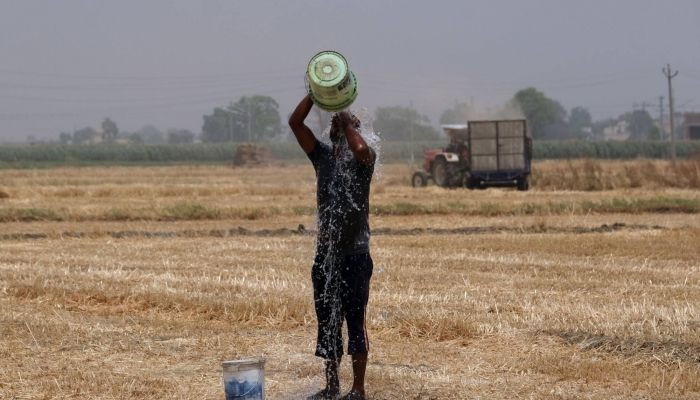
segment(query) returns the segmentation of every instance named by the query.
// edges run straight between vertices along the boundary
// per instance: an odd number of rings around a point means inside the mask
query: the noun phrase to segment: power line
[[[183,95],[159,97],[114,98],[94,98],[84,97],[76,99],[74,98],[38,97],[28,96],[0,95],[0,98],[13,100],[32,101],[59,102],[61,103],[72,102],[82,103],[87,102],[91,104],[98,102],[106,103],[131,102],[148,102],[173,100],[174,98],[181,99],[185,99],[208,98],[212,96],[227,95],[231,95],[235,92],[244,92],[254,90],[257,92],[269,92],[268,88],[275,89],[271,92],[283,92],[289,90],[302,88],[300,85],[289,85],[281,86],[274,82],[271,82],[264,85],[252,85],[231,89],[224,91],[208,92],[183,96]]]
[[[247,84],[251,82],[270,84],[276,84],[286,82],[298,76],[298,74],[293,75],[277,76],[263,80],[253,79],[248,79],[231,82],[219,80],[214,82],[188,82],[178,83],[166,82],[144,83],[128,83],[86,84],[82,83],[78,84],[47,84],[25,83],[0,83],[0,87],[10,89],[24,89],[55,90],[72,91],[79,90],[102,91],[106,90],[113,91],[117,90],[122,91],[165,90],[196,89],[200,88],[225,87],[229,86],[234,87],[241,84]]]
[[[285,74],[291,73],[290,69],[271,71],[245,72],[228,74],[212,75],[204,75],[182,76],[171,77],[157,76],[107,76],[85,75],[79,75],[61,74],[40,72],[26,71],[8,70],[0,69],[0,73],[15,75],[70,79],[99,80],[145,81],[143,80],[173,82],[171,81],[207,80],[216,80],[224,78],[249,78],[257,76],[261,77],[263,76]]]

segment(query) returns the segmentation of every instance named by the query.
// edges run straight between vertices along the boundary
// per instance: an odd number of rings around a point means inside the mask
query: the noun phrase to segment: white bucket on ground
[[[332,51],[325,51],[317,54],[313,57],[309,63],[307,71],[307,87],[310,97],[318,107],[331,112],[341,110],[347,108],[353,103],[357,96],[357,81],[354,74],[349,70],[348,65],[344,57],[339,53]]]
[[[250,359],[246,360],[226,361],[222,362],[223,372],[223,381],[225,396],[225,400],[264,400],[264,369],[265,359]]]

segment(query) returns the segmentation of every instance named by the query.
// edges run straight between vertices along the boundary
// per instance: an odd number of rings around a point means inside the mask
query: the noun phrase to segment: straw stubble
[[[700,232],[696,214],[600,213],[585,214],[466,216],[458,214],[372,215],[372,224],[381,233],[372,238],[374,266],[368,318],[371,351],[366,384],[371,399],[560,398],[692,398],[700,395],[700,294],[700,268],[697,255]],[[251,231],[312,226],[311,216],[282,215],[253,220],[241,218],[168,220],[24,222],[3,223],[7,233],[46,232],[42,237],[9,236],[0,243],[0,398],[96,398],[101,399],[222,398],[220,361],[256,357],[266,358],[266,386],[269,399],[296,398],[321,386],[321,364],[314,356],[315,323],[310,277],[314,241],[309,234],[226,235],[190,234],[244,226]],[[437,203],[436,194],[444,194],[451,202],[460,197],[511,207],[517,202],[590,196],[582,192],[520,193],[503,190],[476,192],[413,189],[386,183],[384,191],[376,195],[377,205],[401,195],[419,204]],[[106,168],[105,175],[116,173],[112,190],[121,198],[50,197],[64,208],[72,205],[59,199],[78,199],[79,209],[100,209],[102,200],[126,204],[160,200],[145,181]],[[24,186],[13,182],[11,199],[41,200],[44,185],[54,185],[62,179],[75,186],[61,195],[91,193],[89,175],[51,178],[49,174]],[[292,189],[279,182],[254,193],[263,204],[284,204],[290,196],[302,196],[299,206],[312,204],[312,187],[287,175],[301,189]],[[191,169],[192,177],[175,167],[183,192],[191,193],[204,179],[227,186],[217,170]],[[191,232],[183,235],[112,236],[109,232],[127,230],[143,232]],[[647,198],[667,189],[648,188],[627,195]],[[232,198],[211,196],[209,206],[221,207]],[[342,380],[346,389],[351,379],[348,362],[343,365]],[[598,200],[622,195],[603,191],[587,198]],[[692,199],[695,193],[672,192]],[[230,183],[246,177],[233,174]],[[86,235],[64,235],[67,231]]]

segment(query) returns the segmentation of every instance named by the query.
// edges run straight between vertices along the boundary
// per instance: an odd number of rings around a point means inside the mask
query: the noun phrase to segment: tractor
[[[470,121],[465,125],[442,125],[443,129],[450,138],[450,143],[443,149],[425,151],[423,170],[416,171],[412,177],[412,187],[422,187],[426,185],[431,178],[437,186],[450,188],[455,187],[465,187],[469,189],[482,189],[495,186],[507,187],[511,186],[523,191],[528,190],[532,149],[532,141],[528,135],[527,120],[497,120],[493,121]]]

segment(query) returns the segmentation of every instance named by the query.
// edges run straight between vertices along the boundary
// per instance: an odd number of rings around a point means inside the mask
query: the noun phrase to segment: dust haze
[[[344,55],[358,79],[360,93],[355,105],[375,112],[377,107],[412,106],[437,128],[441,114],[454,105],[455,99],[475,105],[470,117],[522,117],[515,110],[501,109],[518,90],[533,86],[568,109],[579,106],[589,109],[595,121],[629,112],[637,104],[658,105],[658,97],[669,95],[661,68],[669,63],[680,72],[674,83],[674,96],[681,112],[700,108],[700,53],[693,51],[700,33],[700,3],[691,0],[592,1],[565,2],[504,0],[491,2],[442,1],[439,7],[427,2],[406,3],[395,0],[319,3],[311,0],[251,2],[157,0],[144,3],[133,0],[105,2],[40,0],[29,2],[3,2],[0,6],[0,142],[25,142],[28,136],[55,140],[60,133],[98,126],[105,117],[115,121],[121,131],[133,132],[151,124],[164,132],[170,129],[185,129],[197,134],[202,131],[203,116],[244,96],[263,95],[276,99],[282,118],[290,113],[304,94],[303,74],[310,58],[319,51],[334,50]],[[659,112],[647,106],[655,117]]]

